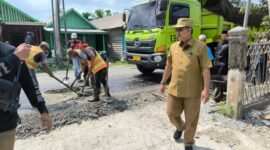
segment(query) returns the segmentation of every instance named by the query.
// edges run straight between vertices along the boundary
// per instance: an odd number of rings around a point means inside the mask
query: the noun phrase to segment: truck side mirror
[[[167,10],[168,0],[161,0],[160,3],[160,11],[166,11]]]
[[[123,13],[122,18],[123,22],[126,22],[126,13]]]
[[[157,20],[164,20],[166,16],[166,13],[164,11],[156,15]]]

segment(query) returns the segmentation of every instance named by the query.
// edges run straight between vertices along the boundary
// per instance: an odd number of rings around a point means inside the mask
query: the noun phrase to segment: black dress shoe
[[[174,132],[174,136],[173,136],[175,140],[176,140],[180,139],[182,135],[182,131],[175,130],[177,131]]]
[[[185,146],[185,150],[193,150],[193,146]]]

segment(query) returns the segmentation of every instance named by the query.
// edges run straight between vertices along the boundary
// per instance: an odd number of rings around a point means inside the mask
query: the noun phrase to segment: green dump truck
[[[164,69],[166,64],[166,57],[170,48],[171,44],[177,40],[174,28],[171,27],[177,23],[178,18],[191,18],[194,20],[194,24],[193,37],[197,39],[200,34],[205,34],[207,37],[207,41],[209,44],[217,42],[222,30],[231,28],[233,24],[225,21],[223,17],[213,13],[207,10],[202,8],[201,3],[197,0],[148,0],[132,7],[130,11],[127,23],[127,28],[125,33],[126,49],[125,53],[125,57],[128,62],[136,65],[138,69],[141,73],[146,74],[152,73],[156,69]]]

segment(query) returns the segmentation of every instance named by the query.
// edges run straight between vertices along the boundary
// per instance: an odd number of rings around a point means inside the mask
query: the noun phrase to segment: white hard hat
[[[202,34],[199,36],[199,40],[201,40],[206,39],[206,35]]]
[[[77,34],[76,33],[72,33],[71,36],[71,38],[77,38]]]

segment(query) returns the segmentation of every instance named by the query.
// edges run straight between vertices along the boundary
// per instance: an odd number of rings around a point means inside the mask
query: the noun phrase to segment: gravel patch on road
[[[155,91],[147,89],[149,91],[139,94],[135,94],[132,92],[129,94],[122,95],[117,97],[111,97],[112,103],[108,103],[105,101],[105,97],[100,96],[103,100],[96,102],[87,102],[93,98],[91,92],[92,91],[88,91],[90,96],[84,97],[80,97],[76,96],[60,103],[54,104],[49,106],[50,115],[53,119],[53,129],[60,128],[72,124],[80,124],[84,121],[93,119],[97,119],[101,117],[110,115],[115,113],[124,111],[133,107],[144,105],[144,104],[158,100],[155,96],[150,93]],[[40,123],[40,118],[38,113],[29,113],[25,114],[21,117],[22,122],[17,129],[17,139],[23,139],[31,136],[35,136],[46,133],[45,132]],[[56,93],[67,92],[64,88],[59,90],[55,90],[47,92],[51,94],[55,92]]]

